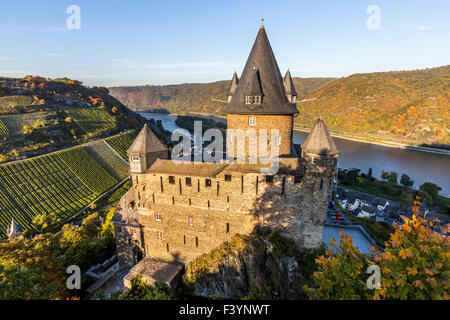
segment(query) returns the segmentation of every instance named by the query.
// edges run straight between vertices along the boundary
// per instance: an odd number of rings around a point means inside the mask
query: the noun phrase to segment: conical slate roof
[[[322,155],[331,155],[338,154],[339,152],[325,124],[320,117],[316,122],[314,126],[311,131],[302,145],[302,151],[315,154]]]
[[[285,91],[287,95],[293,95],[291,96],[297,95],[289,69],[288,69],[284,78],[284,85]]]
[[[264,27],[261,26],[247,61],[236,89],[225,111],[229,113],[254,114],[293,114],[298,112],[294,104],[289,103],[285,94],[283,80],[267,36]],[[245,96],[250,92],[249,88],[253,88],[255,76],[255,69],[257,73],[259,85],[262,91],[262,104],[245,104]]]
[[[251,96],[262,95],[262,93],[258,72],[255,68],[250,76],[249,80],[246,84],[245,89],[244,91],[246,96]]]
[[[166,146],[162,143],[149,127],[148,127],[146,123],[129,149],[127,150],[127,154],[144,154],[153,152],[164,151],[168,150]]]
[[[237,85],[239,81],[236,71],[235,71],[233,75],[233,76],[230,87],[228,92],[228,96],[232,96],[234,93],[236,89]]]
[[[12,237],[22,232],[22,231],[19,225],[12,219],[11,224],[7,229],[7,233],[8,237]]]

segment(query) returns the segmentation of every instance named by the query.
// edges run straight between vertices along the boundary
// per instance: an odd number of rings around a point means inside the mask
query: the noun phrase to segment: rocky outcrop
[[[295,243],[281,238],[277,232],[265,233],[259,231],[247,236],[237,235],[229,242],[223,244],[208,255],[204,255],[188,264],[182,280],[182,288],[191,295],[203,297],[233,299],[305,299],[301,289],[304,283],[301,254],[297,251]]]

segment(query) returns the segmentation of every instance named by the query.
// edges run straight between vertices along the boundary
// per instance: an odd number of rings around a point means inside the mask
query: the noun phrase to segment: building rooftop
[[[157,159],[149,168],[146,173],[168,174],[175,175],[181,175],[207,177],[215,177],[222,173],[255,173],[260,174],[264,168],[268,168],[268,164],[250,164],[228,163],[223,163],[187,162],[163,159]],[[279,158],[279,168],[277,173],[297,173],[302,174],[304,169],[298,158]]]
[[[298,113],[295,104],[291,104],[287,99],[281,74],[266,33],[265,28],[261,26],[239,81],[230,101],[228,106],[225,108],[225,112],[239,114],[293,114]],[[262,94],[262,104],[246,104],[245,96],[254,95],[259,95]]]
[[[165,261],[149,257],[145,257],[135,265],[131,269],[127,276],[124,279],[124,283],[127,288],[131,287],[131,281],[136,275],[140,275],[147,283],[147,284],[152,285],[156,283],[161,283],[173,288],[176,284],[176,278],[184,268],[184,264],[180,262],[172,261]]]
[[[322,155],[334,155],[339,153],[339,152],[324,122],[320,117],[316,122],[313,127],[311,131],[302,145],[302,151],[315,154]]]
[[[153,152],[164,151],[168,151],[167,147],[166,147],[146,124],[144,126],[136,138],[131,146],[127,151],[127,155],[134,154],[145,154]]]

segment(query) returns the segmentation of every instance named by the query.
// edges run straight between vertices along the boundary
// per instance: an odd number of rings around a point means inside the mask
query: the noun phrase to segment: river
[[[340,152],[338,164],[339,168],[358,168],[365,172],[372,168],[374,177],[380,177],[382,170],[387,171],[393,171],[397,172],[400,180],[401,174],[405,173],[411,177],[415,182],[413,187],[418,188],[418,186],[425,182],[431,182],[436,184],[442,188],[440,194],[450,196],[450,156],[439,154],[429,153],[421,151],[400,149],[373,144],[333,137],[335,143]],[[148,119],[162,120],[162,125],[166,130],[173,131],[179,128],[175,123],[176,115],[172,115],[157,113],[139,113]],[[294,143],[301,144],[306,139],[307,133],[299,131],[294,131]]]

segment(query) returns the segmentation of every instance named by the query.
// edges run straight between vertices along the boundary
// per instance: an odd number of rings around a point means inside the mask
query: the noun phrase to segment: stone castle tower
[[[295,241],[300,250],[319,246],[322,242],[322,234],[337,164],[338,151],[323,121],[319,118],[301,148],[293,143],[293,119],[298,113],[295,103],[297,94],[289,71],[282,77],[268,39],[265,29],[261,26],[240,79],[234,72],[229,92],[227,109],[227,157],[250,159],[258,156],[253,153],[254,148],[274,144],[279,147],[278,168],[277,172],[269,175],[261,173],[262,164],[249,162],[189,163],[169,159],[169,151],[147,126],[143,128],[128,152],[133,186],[121,200],[114,219],[120,266],[132,266],[145,256],[164,261],[177,261],[186,263],[210,251],[237,234],[249,234],[257,224],[274,228]],[[245,139],[244,147],[239,147],[235,131],[256,131],[257,139]],[[261,136],[260,130],[275,131],[275,135]]]

